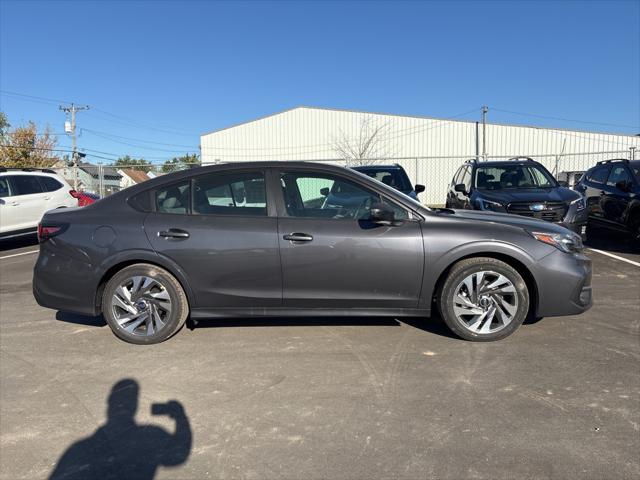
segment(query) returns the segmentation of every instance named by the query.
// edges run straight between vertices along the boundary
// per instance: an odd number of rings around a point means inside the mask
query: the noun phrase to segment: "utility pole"
[[[79,106],[72,103],[70,106],[60,106],[59,109],[70,115],[70,123],[65,125],[65,132],[70,134],[72,139],[72,155],[73,169],[74,189],[78,190],[78,174],[77,170],[78,158],[77,150],[76,129],[76,112],[89,109],[88,105]]]
[[[488,111],[488,107],[486,106],[482,106],[482,112],[483,138],[482,142],[483,152],[483,160],[485,161],[487,160],[486,141],[486,116]]]

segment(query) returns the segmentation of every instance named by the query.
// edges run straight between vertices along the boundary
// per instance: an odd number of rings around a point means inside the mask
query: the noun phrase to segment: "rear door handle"
[[[283,236],[284,241],[285,240],[292,241],[305,242],[309,242],[313,240],[313,238],[311,235],[304,233],[292,233]]]
[[[170,238],[185,239],[189,237],[189,233],[183,230],[171,228],[172,229],[170,229],[166,231],[159,231],[158,234],[159,237]]]

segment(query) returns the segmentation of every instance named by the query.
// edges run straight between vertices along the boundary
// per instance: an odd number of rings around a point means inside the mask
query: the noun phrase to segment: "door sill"
[[[416,317],[430,317],[430,309],[390,308],[365,308],[361,309],[351,308],[337,308],[333,309],[325,308],[291,308],[275,307],[259,308],[245,308],[230,308],[208,309],[202,308],[192,309],[191,313],[191,317],[196,319],[213,318],[236,318],[259,317],[300,317],[304,316],[313,317],[365,317],[369,316]]]

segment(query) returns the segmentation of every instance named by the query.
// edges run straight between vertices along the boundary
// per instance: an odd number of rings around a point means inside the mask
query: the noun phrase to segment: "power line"
[[[105,132],[96,131],[91,129],[84,128],[80,131],[84,131],[98,135],[101,135],[106,137],[110,137],[127,140],[135,141],[144,143],[148,143],[160,145],[180,147],[189,148],[194,148],[198,150],[199,146],[179,144],[168,143],[152,141],[129,137],[117,135]]]
[[[492,110],[512,114],[523,116],[539,118],[557,120],[561,121],[595,125],[604,126],[609,126],[625,128],[629,128],[640,129],[640,126],[636,125],[628,125],[609,123],[588,121],[551,116],[529,113],[519,112],[496,108],[492,106]]]
[[[31,95],[10,91],[4,90],[0,90],[0,93],[7,95],[15,96],[19,97],[28,98],[34,100],[39,100],[45,102],[57,104],[60,103],[73,103],[65,100],[55,99]]]

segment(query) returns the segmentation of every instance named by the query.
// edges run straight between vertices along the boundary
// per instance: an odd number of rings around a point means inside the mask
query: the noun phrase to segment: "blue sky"
[[[128,154],[159,161],[187,151],[197,151],[199,134],[302,104],[392,113],[449,117],[477,108],[463,118],[478,120],[481,104],[490,106],[489,121],[640,134],[640,1],[498,2],[272,2],[140,1],[35,2],[1,0],[0,5],[0,89],[55,100],[51,101],[2,94],[0,106],[14,126],[32,120],[56,133],[63,132],[64,114],[58,110],[58,100],[89,104],[93,109],[78,115],[78,127],[84,129],[78,146],[104,152],[107,158]],[[496,109],[600,123],[597,125],[508,113]],[[69,139],[61,135],[60,146],[70,145]]]

